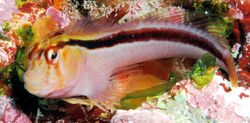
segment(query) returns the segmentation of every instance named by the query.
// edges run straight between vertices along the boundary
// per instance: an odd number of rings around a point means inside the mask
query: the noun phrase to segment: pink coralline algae
[[[49,7],[46,12],[46,15],[50,16],[54,19],[52,20],[55,20],[60,28],[62,28],[66,27],[69,23],[70,19],[69,21],[69,17],[68,19],[65,14],[64,14],[60,11],[53,7]]]
[[[9,98],[5,96],[1,96],[0,99],[0,123],[2,122],[5,123],[32,123],[31,121],[26,114],[25,114],[19,110],[13,107]]]
[[[15,0],[0,0],[0,14],[1,12],[0,24],[7,20],[8,20],[12,17],[12,13],[18,10],[16,9],[15,4]]]
[[[15,42],[9,41],[0,40],[0,67],[4,67],[7,66],[13,62],[14,58],[16,53],[17,47]]]
[[[170,117],[161,112],[162,111],[156,110],[148,110],[140,109],[138,110],[127,110],[129,111],[122,110],[118,110],[115,116],[112,118],[111,123],[174,123],[174,120]]]
[[[137,2],[136,0],[134,4],[130,6],[129,10],[129,14],[132,15],[136,14],[136,13],[142,9],[143,5],[144,4],[146,3],[142,1],[144,0],[137,0]]]
[[[229,92],[226,92],[225,87],[221,86],[223,85],[227,85],[228,83],[223,80],[222,77],[215,75],[215,76],[210,84],[206,87],[200,90],[196,89],[191,83],[186,84],[185,87],[184,87],[188,94],[188,102],[191,106],[196,107],[202,110],[206,113],[209,118],[214,119],[220,122],[234,123],[243,122],[249,121],[249,115],[242,115],[248,113],[248,108],[241,107],[243,103],[249,102],[249,98],[245,98],[243,99],[239,96],[243,93],[248,93],[248,91],[241,87],[235,88]]]
[[[248,88],[250,84],[250,75],[249,68],[250,58],[250,54],[249,49],[250,51],[250,45],[248,44],[247,44],[243,46],[243,51],[239,58],[239,62],[238,73],[239,79],[244,82],[247,86]]]

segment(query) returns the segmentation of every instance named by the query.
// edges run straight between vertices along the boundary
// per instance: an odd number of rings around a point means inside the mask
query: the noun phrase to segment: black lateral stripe
[[[102,48],[107,47],[111,47],[118,44],[128,43],[139,42],[146,42],[152,40],[183,43],[202,48],[204,50],[208,51],[218,58],[223,61],[223,54],[207,39],[203,37],[196,34],[178,29],[162,29],[150,28],[144,29],[146,28],[142,29],[141,29],[129,31],[125,31],[110,35],[99,39],[93,40],[83,41],[85,40],[75,40],[71,39],[67,42],[62,42],[61,41],[60,46],[71,45],[76,45],[84,47],[90,49]]]

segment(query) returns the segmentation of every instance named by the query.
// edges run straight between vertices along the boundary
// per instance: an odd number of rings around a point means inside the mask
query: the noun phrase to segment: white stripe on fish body
[[[108,69],[110,69],[114,70],[120,67],[128,66],[133,64],[147,61],[157,59],[175,57],[184,57],[197,59],[201,57],[203,55],[209,51],[207,51],[202,49],[191,45],[177,42],[169,42],[150,40],[152,41],[142,42],[136,42],[124,44],[119,44],[114,46],[110,48],[103,48],[92,50],[91,49],[89,57],[98,57],[94,59],[92,60],[97,60],[98,59],[100,61],[91,61],[92,59],[88,57],[89,63],[102,62],[99,64],[103,65],[108,66]],[[227,71],[225,63],[217,58],[216,61],[220,67]]]
[[[103,74],[103,79],[97,79],[101,81],[95,82],[94,83],[95,79],[92,83],[92,87],[94,87],[100,91],[105,89],[107,87],[104,85],[108,85],[109,81],[107,81],[109,76],[113,73],[119,68],[138,63],[157,59],[175,57],[184,57],[197,59],[199,58],[207,52],[209,52],[197,47],[193,46],[189,44],[174,42],[150,40],[151,41],[143,42],[136,42],[123,44],[119,44],[109,48],[103,48],[92,50],[90,50],[89,55],[87,63],[88,63],[87,66],[91,66],[95,68],[92,69],[97,71],[92,73],[98,73],[102,72]],[[223,69],[227,70],[226,66],[223,62],[218,59],[216,59],[218,65],[222,67]],[[92,92],[97,92],[94,90],[92,90]],[[100,83],[100,82],[104,82],[105,83]]]

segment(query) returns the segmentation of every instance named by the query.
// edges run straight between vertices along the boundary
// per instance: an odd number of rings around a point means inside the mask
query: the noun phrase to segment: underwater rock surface
[[[28,116],[25,114],[20,110],[14,107],[13,106],[13,105],[10,98],[5,96],[1,96],[0,99],[0,121],[2,121],[4,123],[32,123]]]

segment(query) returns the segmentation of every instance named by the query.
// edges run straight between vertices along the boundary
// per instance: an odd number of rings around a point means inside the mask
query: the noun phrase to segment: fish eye
[[[57,57],[57,52],[53,52],[51,55],[51,59],[55,60]]]
[[[59,51],[58,53],[58,48],[54,47],[52,47],[48,48],[45,52],[45,57],[48,63],[53,64],[54,64],[58,61],[59,53],[58,55]]]

